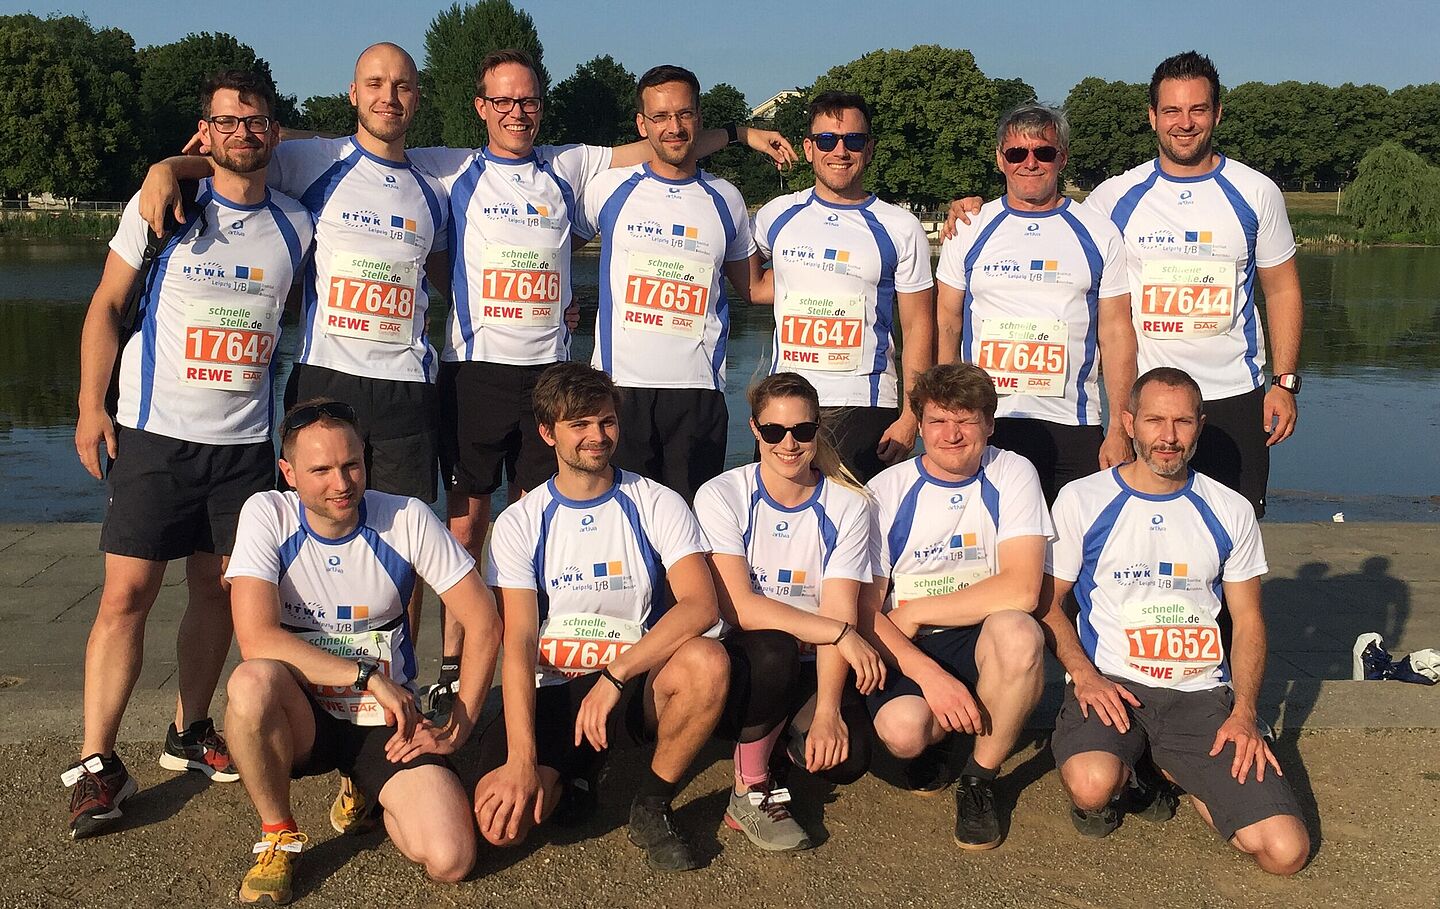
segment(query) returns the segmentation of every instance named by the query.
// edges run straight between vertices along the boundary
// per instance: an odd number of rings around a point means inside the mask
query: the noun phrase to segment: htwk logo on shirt
[[[658,221],[650,220],[644,220],[626,224],[626,232],[632,237],[665,237],[666,231]]]
[[[1137,236],[1136,242],[1143,249],[1149,250],[1172,251],[1178,247],[1178,237],[1174,232],[1166,230],[1159,230]]]
[[[1114,582],[1123,587],[1134,586],[1154,586],[1155,582],[1153,578],[1152,566],[1145,563],[1135,563],[1127,567],[1112,572]]]
[[[595,587],[596,591],[630,589],[634,587],[634,581],[626,574],[623,561],[619,560],[594,563],[593,572],[595,579]]]
[[[1025,281],[1030,279],[1023,269],[1019,261],[1012,258],[1003,258],[990,263],[986,263],[981,266],[982,275],[989,278],[1000,278]]]

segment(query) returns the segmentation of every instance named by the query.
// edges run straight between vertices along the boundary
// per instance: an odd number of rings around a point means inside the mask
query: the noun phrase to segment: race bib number
[[[1064,322],[1056,320],[1021,319],[1005,317],[984,319],[982,324],[977,362],[993,379],[998,394],[1026,394],[1044,397],[1064,397],[1067,373],[1068,329]]]
[[[380,258],[342,251],[338,251],[332,256],[324,317],[324,328],[327,334],[359,338],[385,343],[408,345],[413,340],[418,268],[418,261],[391,262]]]
[[[794,368],[851,373],[860,372],[865,320],[865,300],[861,298],[803,292],[787,292],[781,302],[776,328],[780,358],[777,369]]]
[[[603,615],[582,613],[557,616],[547,619],[539,630],[539,652],[537,664],[537,684],[555,683],[583,676],[603,669],[640,640],[643,630],[641,623]]]
[[[231,391],[251,392],[263,387],[277,342],[280,307],[275,301],[248,300],[236,293],[236,301],[219,303],[188,300],[185,305],[184,349],[179,367],[181,382],[188,385]]]
[[[500,246],[487,246],[482,257],[481,290],[477,319],[482,324],[512,326],[553,328],[561,323],[561,277],[558,269],[559,249]]]
[[[1193,678],[1209,676],[1222,664],[1223,656],[1220,631],[1212,615],[1188,603],[1176,601],[1157,601],[1122,606],[1122,622],[1126,639],[1126,665],[1145,679],[1145,683],[1170,688]]]
[[[321,630],[296,631],[297,636],[309,643],[337,656],[352,660],[364,658],[380,662],[380,672],[395,680],[392,670],[395,631],[399,623],[392,623],[393,627],[359,632],[336,632]],[[371,693],[354,691],[353,686],[327,686],[306,684],[306,688],[321,707],[332,716],[362,726],[385,726],[384,710]],[[351,610],[365,608],[351,606]]]
[[[714,268],[712,263],[671,255],[632,251],[629,255],[621,318],[623,328],[675,335],[698,341],[703,337],[705,321],[709,310]]]
[[[1236,282],[1236,267],[1234,261],[1200,260],[1145,260],[1142,265],[1142,286],[1139,306],[1141,331],[1147,337],[1155,339],[1189,339],[1214,336],[1228,332],[1232,322]]]

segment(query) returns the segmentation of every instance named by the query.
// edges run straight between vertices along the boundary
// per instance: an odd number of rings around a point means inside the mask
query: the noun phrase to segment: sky
[[[830,68],[876,49],[932,44],[971,50],[987,77],[1026,79],[1043,101],[1060,102],[1079,79],[1091,77],[1146,83],[1156,63],[1173,53],[1194,48],[1212,56],[1224,83],[1298,81],[1375,83],[1388,88],[1440,80],[1434,47],[1440,31],[1440,2],[1412,0],[1312,0],[1306,3],[1221,0],[1183,10],[1176,4],[1089,0],[1013,2],[834,0],[821,4],[726,0],[717,4],[648,0],[514,0],[536,23],[553,83],[570,74],[578,64],[607,52],[636,74],[658,63],[676,63],[694,70],[705,87],[724,80],[741,89],[753,106],[784,89],[807,84]],[[356,0],[346,3],[246,0],[218,4],[179,0],[0,0],[0,13],[84,14],[94,26],[117,26],[131,33],[138,46],[168,43],[195,31],[229,32],[268,61],[281,91],[300,97],[345,91],[357,53],[372,41],[394,40],[424,64],[424,35],[432,16],[450,2]]]

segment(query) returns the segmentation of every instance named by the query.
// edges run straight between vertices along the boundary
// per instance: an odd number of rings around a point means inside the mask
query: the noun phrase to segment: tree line
[[[253,68],[273,84],[268,61],[227,33],[195,33],[169,44],[138,48],[123,29],[93,26],[83,17],[0,16],[0,196],[42,192],[86,198],[124,198],[134,191],[148,162],[175,152],[191,134],[199,114],[198,91],[206,76],[223,67]],[[988,78],[967,50],[928,45],[905,50],[878,50],[832,68],[778,106],[771,124],[798,144],[806,129],[804,107],[816,92],[838,89],[864,94],[874,109],[876,151],[870,188],[886,198],[926,208],[963,194],[997,195],[1003,185],[993,163],[994,125],[1001,113],[1036,96],[1024,80]],[[1272,177],[1286,189],[1332,189],[1356,179],[1361,159],[1384,141],[1395,142],[1427,164],[1440,164],[1440,82],[1389,91],[1376,85],[1248,82],[1225,91],[1217,147]],[[593,58],[553,85],[544,64],[542,43],[531,17],[507,0],[480,0],[440,11],[427,29],[420,79],[423,100],[408,138],[411,145],[479,146],[485,142],[483,126],[473,111],[474,73],[483,54],[500,47],[521,47],[534,55],[547,99],[541,141],[607,144],[634,141],[634,74],[607,54]],[[1154,156],[1154,140],[1147,121],[1148,85],[1090,78],[1078,82],[1064,101],[1074,131],[1066,180],[1083,189]],[[736,183],[752,205],[813,182],[808,167],[781,176],[753,152],[731,147],[703,162],[708,169]],[[278,116],[285,125],[342,135],[354,129],[356,118],[345,91],[298,100],[279,91]],[[748,120],[750,109],[741,91],[723,81],[708,87],[701,100],[703,119],[711,125]]]

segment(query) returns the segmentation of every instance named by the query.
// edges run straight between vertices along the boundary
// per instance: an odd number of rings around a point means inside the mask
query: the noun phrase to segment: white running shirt
[[[1187,178],[1168,176],[1154,159],[1104,182],[1087,197],[1085,207],[1109,217],[1125,237],[1140,374],[1160,365],[1182,368],[1198,382],[1207,401],[1245,394],[1261,386],[1266,359],[1263,328],[1255,301],[1256,269],[1280,265],[1295,255],[1295,244],[1281,192],[1270,178],[1223,155],[1209,174]]]
[[[600,257],[600,297],[592,365],[610,374],[618,386],[637,388],[699,388],[723,391],[731,308],[725,289],[724,263],[748,258],[756,249],[742,196],[731,184],[702,171],[687,180],[673,181],[657,176],[644,164],[629,168],[612,168],[595,178],[584,194],[577,232],[604,237]]]
[[[887,611],[900,600],[951,593],[999,572],[998,544],[1022,535],[1054,538],[1054,529],[1034,466],[1026,459],[1011,452],[987,446],[976,475],[959,482],[944,481],[926,471],[922,455],[889,468],[874,477],[868,487],[876,499],[878,528],[873,538],[876,577],[889,578],[892,586],[886,602]]]
[[[359,527],[341,539],[324,538],[309,527],[296,492],[267,491],[253,494],[243,507],[238,523],[236,541],[225,577],[250,577],[278,585],[282,626],[293,632],[362,637],[389,630],[390,660],[382,660],[391,679],[415,693],[416,661],[406,608],[418,576],[442,597],[474,567],[474,560],[447,531],[427,505],[413,498],[366,490],[361,505]]]
[[[1047,555],[1046,573],[1073,583],[1079,610],[1076,627],[1085,652],[1100,671],[1150,686],[1193,692],[1230,684],[1230,669],[1218,623],[1223,610],[1222,583],[1245,581],[1268,572],[1260,530],[1251,505],[1239,494],[1193,470],[1185,487],[1170,496],[1147,495],[1131,489],[1114,468],[1066,484],[1053,505],[1057,536]]]
[[[570,335],[562,316],[571,299],[571,267],[572,237],[582,242],[591,238],[574,230],[579,199],[590,180],[610,166],[611,149],[592,146],[536,146],[532,154],[518,160],[494,155],[487,149],[422,148],[407,151],[414,165],[439,177],[450,196],[449,242],[453,305],[447,320],[446,341],[440,357],[446,361],[481,361],[513,365],[545,365],[569,359]]]
[[[1104,218],[1066,199],[1055,209],[1043,212],[1016,211],[1003,197],[985,204],[969,225],[957,224],[957,234],[943,244],[937,269],[938,280],[965,293],[960,358],[984,368],[994,380],[999,397],[997,416],[1038,419],[1069,426],[1101,425],[1099,393],[1098,300],[1129,293],[1124,243],[1118,231]]]
[[[599,669],[640,638],[673,605],[663,574],[685,556],[710,551],[698,524],[681,496],[656,482],[617,468],[615,483],[602,495],[588,501],[570,500],[558,492],[552,479],[505,509],[493,525],[486,560],[486,583],[493,587],[536,591],[539,611],[541,653],[537,684],[555,684]],[[573,646],[582,641],[605,646],[580,653]]]
[[[279,143],[267,172],[268,184],[297,198],[316,220],[316,245],[307,267],[301,322],[303,336],[296,362],[355,375],[395,381],[434,382],[437,371],[435,352],[425,335],[430,291],[424,265],[432,250],[444,250],[448,208],[445,190],[438,180],[406,163],[392,162],[373,156],[349,137],[338,139],[313,138]]]
[[[738,556],[747,561],[753,592],[812,613],[818,613],[823,580],[845,578],[867,583],[872,579],[870,535],[871,527],[870,504],[864,495],[822,478],[807,501],[792,508],[779,505],[765,489],[758,464],[749,464],[726,471],[703,485],[696,493],[694,509],[714,553]]]
[[[168,238],[155,262],[140,301],[139,323],[120,353],[120,379],[117,420],[123,426],[190,442],[223,445],[269,441],[274,413],[273,381],[283,305],[312,239],[311,219],[299,202],[278,192],[267,192],[265,201],[250,206],[222,198],[208,179],[199,182],[197,192],[200,215]],[[127,205],[109,247],[132,268],[140,269],[149,232],[138,211],[138,193]]]
[[[770,200],[756,215],[754,233],[761,252],[772,261],[775,285],[775,330],[770,372],[793,371],[805,376],[817,389],[822,406],[897,407],[898,401],[893,334],[899,316],[895,294],[925,291],[932,287],[929,240],[915,215],[872,196],[863,203],[844,205],[824,201],[809,189]]]

